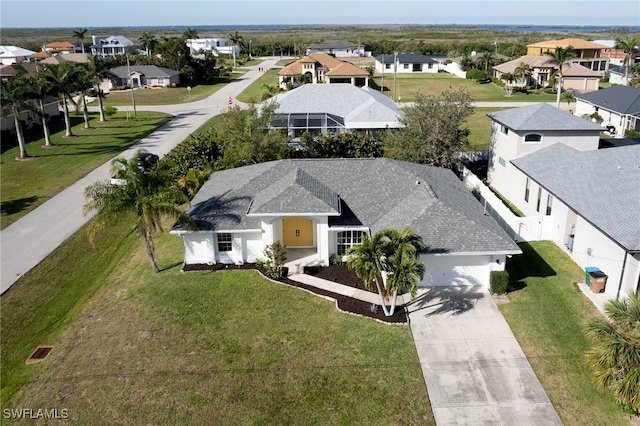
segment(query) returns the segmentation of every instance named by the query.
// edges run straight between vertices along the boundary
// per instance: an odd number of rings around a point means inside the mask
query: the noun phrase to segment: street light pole
[[[129,60],[129,56],[128,53],[126,57],[127,59],[127,66],[129,79],[129,83],[131,92],[133,108],[134,117],[136,117],[136,107],[134,91],[133,86],[133,81],[131,73]]]

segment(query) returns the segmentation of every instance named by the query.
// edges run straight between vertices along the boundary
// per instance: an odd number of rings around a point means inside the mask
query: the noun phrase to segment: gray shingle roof
[[[432,252],[455,253],[501,252],[520,253],[519,248],[490,216],[485,216],[481,205],[450,170],[434,167],[381,158],[377,159],[319,159],[283,160],[215,172],[194,198],[189,213],[195,220],[201,230],[226,231],[248,229],[261,229],[259,217],[246,213],[272,212],[275,206],[281,214],[287,214],[316,208],[319,215],[331,215],[334,210],[341,215],[329,217],[329,227],[364,225],[375,231],[389,227],[412,227],[421,235]],[[285,186],[282,191],[276,190],[279,184]],[[293,194],[289,195],[288,188],[294,188]]]
[[[514,165],[533,179],[577,213],[602,231],[628,251],[640,251],[640,145],[635,145],[589,151],[578,151],[563,144],[559,143],[511,161]]]
[[[277,102],[278,106],[277,113],[284,114],[307,113],[327,113],[344,118],[344,123],[347,128],[395,128],[400,126],[399,122],[402,112],[390,98],[368,88],[361,88],[345,83],[335,84],[306,84],[272,98],[264,103]]]
[[[129,71],[138,73],[143,74],[147,77],[162,77],[169,78],[181,73],[178,71],[169,69],[164,67],[160,67],[153,65],[131,65],[130,67],[124,66],[113,67],[110,71],[114,74],[119,78],[129,78]]]
[[[581,130],[602,131],[601,126],[556,108],[546,103],[540,103],[533,105],[505,110],[486,114],[493,120],[515,131],[574,131]]]
[[[637,115],[640,114],[640,88],[629,87],[627,86],[617,85],[608,88],[599,90],[584,94],[577,94],[576,98],[583,100],[601,108],[623,114]]]
[[[335,40],[328,40],[320,43],[310,44],[308,48],[311,49],[350,49],[356,47],[358,47],[358,43],[352,43],[347,41]]]

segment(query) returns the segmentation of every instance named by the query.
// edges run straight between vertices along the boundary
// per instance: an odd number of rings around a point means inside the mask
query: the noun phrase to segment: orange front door
[[[313,246],[313,220],[302,218],[285,218],[283,221],[283,241],[286,246],[291,247],[309,247]]]

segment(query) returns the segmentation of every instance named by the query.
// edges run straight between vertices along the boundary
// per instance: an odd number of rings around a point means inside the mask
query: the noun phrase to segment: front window
[[[528,177],[526,180],[525,194],[524,199],[527,203],[529,201],[530,189],[530,180]]]
[[[501,125],[501,126],[500,130],[502,134],[508,135],[508,129],[505,125]]]
[[[391,69],[391,64],[387,64],[389,63],[385,64],[385,69]]]
[[[228,252],[232,251],[232,239],[231,234],[227,233],[218,233],[217,236],[218,251],[221,252]]]
[[[405,69],[409,69],[409,64],[403,64],[403,68]]]
[[[354,245],[362,243],[362,231],[345,231],[337,233],[337,254],[340,256],[344,255],[349,248]]]
[[[541,201],[542,189],[540,188],[538,188],[538,194],[537,198],[536,211],[539,212],[540,212],[540,205]]]
[[[553,197],[550,193],[547,198],[547,204],[546,211],[546,215],[551,215],[553,199]]]
[[[164,78],[162,77],[158,77],[158,85],[164,85]]]

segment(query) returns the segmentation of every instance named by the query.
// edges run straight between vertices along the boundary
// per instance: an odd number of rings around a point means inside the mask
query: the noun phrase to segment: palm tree
[[[23,109],[30,106],[32,96],[30,92],[30,88],[26,79],[20,74],[16,74],[6,79],[1,81],[0,100],[3,111],[11,111],[14,117],[14,122],[20,153],[19,157],[16,157],[17,160],[25,159],[30,157],[27,153],[25,140],[19,115]]]
[[[81,105],[83,109],[84,129],[89,129],[91,128],[89,120],[88,108],[86,98],[86,96],[95,91],[92,84],[94,80],[93,75],[88,67],[82,66],[79,70],[76,80],[76,93],[79,93],[79,98],[76,104],[76,114]]]
[[[52,89],[59,97],[62,103],[66,130],[65,137],[70,137],[74,136],[72,132],[68,104],[70,102],[73,106],[77,106],[72,96],[75,91],[77,78],[79,70],[78,64],[73,62],[68,61],[60,64],[51,64],[46,66],[45,74],[47,81],[52,85]]]
[[[236,60],[235,50],[235,46],[240,46],[241,48],[244,44],[244,38],[240,35],[239,35],[238,31],[233,31],[235,32],[228,34],[228,39],[231,43],[233,56],[233,67],[235,68],[237,67]]]
[[[593,346],[586,354],[586,362],[592,368],[594,380],[599,388],[612,390],[619,403],[633,409],[637,415],[640,411],[640,293],[630,294],[628,299],[620,300],[610,300],[605,306],[606,317],[597,317],[590,320],[586,325],[586,335],[591,339]]]
[[[516,75],[512,73],[505,73],[501,74],[500,79],[506,82],[506,92],[508,97],[512,96],[513,91],[513,87],[511,83],[515,80],[516,80]]]
[[[383,247],[382,234],[378,232],[371,236],[363,232],[361,243],[353,246],[348,249],[346,253],[348,257],[347,262],[348,267],[354,271],[358,277],[362,279],[364,284],[367,289],[373,289],[374,283],[381,300],[381,306],[386,316],[391,316],[385,302],[385,290],[382,282],[383,262]]]
[[[192,222],[179,206],[178,201],[185,198],[176,186],[170,186],[164,170],[158,165],[146,171],[140,169],[138,163],[139,150],[130,160],[120,157],[112,161],[113,169],[121,180],[122,185],[112,185],[107,181],[98,181],[89,186],[85,190],[87,201],[84,207],[85,214],[96,209],[97,213],[89,226],[89,239],[93,240],[98,233],[109,229],[111,225],[127,214],[134,213],[137,218],[137,226],[138,234],[144,238],[151,267],[154,274],[159,272],[156,262],[152,233],[157,230],[162,231],[162,219],[166,217],[176,218],[188,226],[193,226]]]
[[[417,278],[423,279],[424,273],[424,266],[419,259],[419,250],[424,247],[422,238],[411,229],[407,227],[401,231],[391,228],[376,232],[373,236],[363,235],[361,243],[353,246],[347,251],[347,264],[363,281],[366,288],[372,289],[374,283],[381,299],[381,305],[386,316],[393,316],[395,309],[397,294],[402,288],[407,287],[413,298],[417,291]],[[391,298],[390,307],[387,307],[387,301]]]
[[[554,51],[544,53],[549,57],[546,62],[547,63],[554,65],[558,67],[558,75],[557,98],[556,107],[559,108],[560,102],[560,97],[562,88],[563,78],[563,65],[569,61],[576,56],[572,46],[568,46],[563,48],[564,47],[557,46]]]
[[[563,100],[565,100],[566,101],[569,108],[571,103],[576,101],[576,99],[572,92],[564,92],[562,95]]]
[[[90,57],[87,65],[89,72],[92,77],[91,82],[98,100],[99,112],[100,116],[99,121],[102,122],[106,121],[104,111],[103,100],[106,96],[106,94],[101,88],[101,83],[105,80],[110,80],[114,85],[117,84],[118,79],[116,75],[110,71],[109,67],[106,61],[96,56]]]
[[[196,30],[189,27],[184,31],[183,36],[183,38],[188,39],[198,39],[199,37],[197,30]]]
[[[628,82],[629,70],[630,67],[634,62],[635,55],[638,50],[638,46],[640,45],[640,36],[636,34],[626,39],[620,38],[615,38],[615,48],[620,50],[625,53],[624,63],[625,71],[624,80]]]
[[[140,45],[146,52],[147,56],[149,56],[153,53],[153,49],[157,46],[158,42],[154,35],[146,31],[141,33],[139,40]]]
[[[532,70],[529,64],[522,62],[514,69],[514,74],[518,76],[524,81],[524,85],[528,87],[529,78],[532,74]]]
[[[44,147],[49,148],[53,148],[57,145],[52,145],[48,122],[48,118],[45,109],[44,101],[46,97],[55,96],[55,93],[43,74],[39,73],[29,79],[31,90],[34,95],[35,99],[38,103],[38,114],[40,115],[45,139],[45,143]]]
[[[489,68],[495,64],[495,60],[493,52],[485,52],[476,59],[476,66],[478,69],[482,69],[487,72]]]
[[[80,28],[78,29],[73,31],[73,37],[79,40],[82,51],[81,53],[85,53],[85,49],[83,40],[85,39],[86,34],[88,30],[85,28]]]

